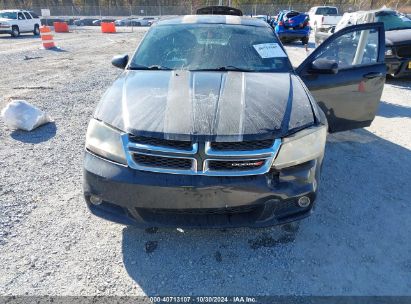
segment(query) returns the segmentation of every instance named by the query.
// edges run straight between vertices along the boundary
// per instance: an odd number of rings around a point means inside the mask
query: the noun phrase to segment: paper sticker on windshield
[[[261,44],[253,45],[254,49],[257,51],[261,58],[266,59],[266,58],[270,58],[287,57],[287,56],[278,43],[265,43]]]

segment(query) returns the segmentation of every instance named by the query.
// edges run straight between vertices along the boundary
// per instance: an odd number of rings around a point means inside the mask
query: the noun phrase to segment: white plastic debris
[[[8,127],[15,129],[19,129],[23,130],[30,131],[42,125],[52,121],[49,115],[27,102],[23,100],[14,100],[9,103],[1,112],[1,116]]]

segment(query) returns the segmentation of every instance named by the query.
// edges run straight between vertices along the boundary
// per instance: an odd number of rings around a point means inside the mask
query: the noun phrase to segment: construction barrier
[[[53,23],[54,27],[54,31],[59,33],[65,33],[69,32],[69,28],[67,23],[65,22],[55,22]]]
[[[102,33],[116,33],[115,23],[113,22],[101,22],[101,29]]]
[[[41,26],[40,28],[40,32],[43,45],[44,48],[47,49],[55,48],[55,45],[53,40],[53,36],[51,33],[50,27],[46,26]]]

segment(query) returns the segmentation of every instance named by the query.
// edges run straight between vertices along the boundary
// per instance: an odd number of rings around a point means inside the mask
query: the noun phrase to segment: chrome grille
[[[225,143],[214,143],[210,142],[198,143],[174,141],[123,134],[122,139],[129,167],[139,170],[165,173],[195,175],[224,176],[235,176],[254,175],[267,173],[270,169],[273,161],[279,150],[281,143],[281,139],[258,141]]]

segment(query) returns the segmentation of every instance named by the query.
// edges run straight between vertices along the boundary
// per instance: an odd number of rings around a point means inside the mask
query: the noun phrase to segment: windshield
[[[173,69],[196,70],[241,70],[253,72],[258,71],[283,72],[293,70],[286,54],[281,47],[276,36],[269,27],[262,27],[239,25],[215,24],[178,24],[176,25],[162,25],[151,28],[137,50],[130,64],[129,69]]]
[[[17,19],[17,13],[15,12],[0,12],[0,18],[11,19]]]
[[[399,14],[395,12],[378,12],[380,13],[376,14],[376,18],[378,22],[383,22],[386,31],[394,30],[407,29],[411,29],[411,19],[404,15]]]
[[[338,13],[337,8],[333,7],[321,7],[323,8],[318,8],[316,12],[316,15],[337,15]]]

